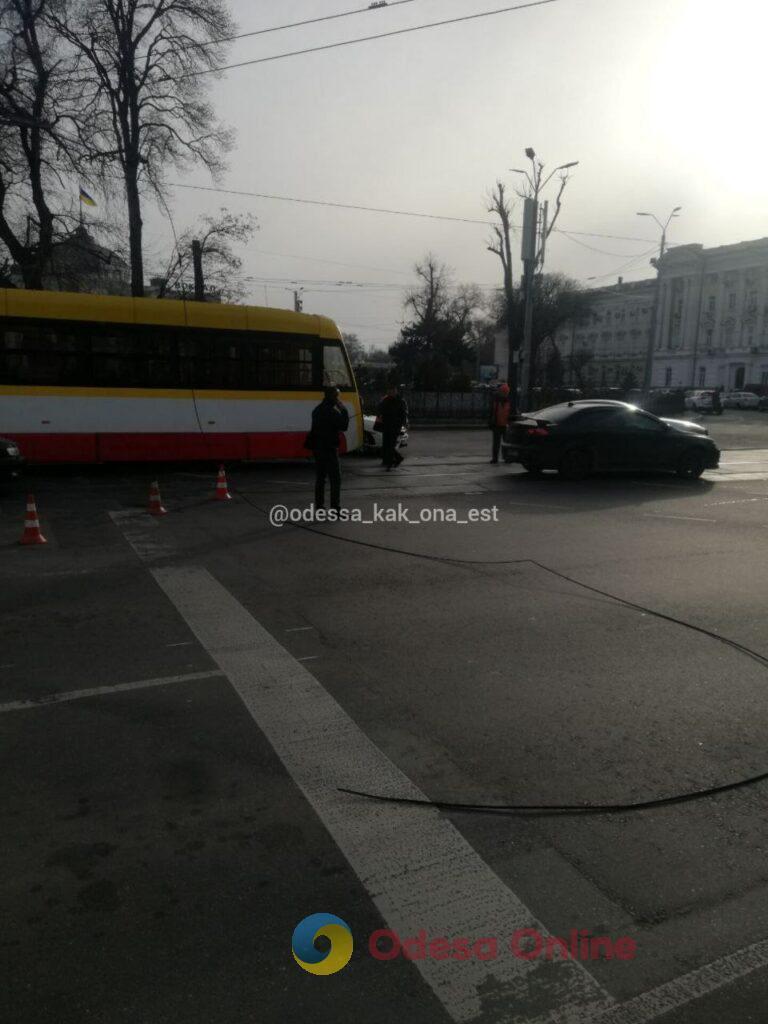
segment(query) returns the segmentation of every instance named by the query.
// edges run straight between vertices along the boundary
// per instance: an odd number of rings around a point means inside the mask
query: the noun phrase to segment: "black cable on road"
[[[727,783],[685,793],[635,802],[598,804],[501,804],[467,803],[445,800],[421,800],[414,798],[390,796],[342,787],[338,787],[339,792],[383,803],[409,805],[456,812],[543,816],[599,815],[642,811],[689,803],[754,785],[768,779],[768,771],[757,775]]]
[[[339,787],[338,792],[384,803],[431,808],[449,812],[547,816],[593,815],[636,812],[689,803],[755,785],[768,779],[768,772],[706,788],[642,801],[599,804],[513,804],[469,803],[445,799],[429,800],[392,796]],[[286,523],[295,528],[348,544],[423,560],[451,565],[483,566],[528,565],[577,587],[605,598],[629,609],[695,632],[724,645],[768,668],[768,657],[735,640],[698,625],[627,599],[586,583],[533,559],[487,560],[464,559],[422,553],[333,534],[305,523]],[[270,514],[237,489],[232,489],[250,506],[268,518]]]

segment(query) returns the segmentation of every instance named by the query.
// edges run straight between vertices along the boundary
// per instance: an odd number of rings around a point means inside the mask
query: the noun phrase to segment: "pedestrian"
[[[334,386],[329,386],[324,389],[324,399],[312,412],[312,426],[304,446],[313,451],[316,472],[315,491],[315,509],[325,509],[325,487],[326,479],[330,481],[331,509],[340,512],[341,500],[340,496],[341,482],[339,455],[340,434],[349,427],[349,414],[340,401],[340,390]]]
[[[377,419],[380,423],[383,437],[382,446],[382,464],[388,471],[400,465],[404,459],[397,449],[397,444],[401,430],[408,425],[408,409],[407,404],[401,395],[397,386],[393,385],[388,389],[387,394],[380,404],[377,414]]]
[[[496,391],[492,401],[489,422],[489,426],[492,431],[492,453],[491,464],[498,464],[501,442],[509,421],[511,406],[510,397],[510,389],[508,383],[502,383]]]
[[[713,415],[722,415],[723,409],[719,388],[716,388],[712,393],[711,410]]]

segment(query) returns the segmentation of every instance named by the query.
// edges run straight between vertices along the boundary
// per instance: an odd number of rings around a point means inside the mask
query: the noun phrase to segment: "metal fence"
[[[484,422],[489,418],[490,398],[487,392],[404,392],[404,397],[408,405],[410,422],[414,424],[423,423],[447,423],[451,422],[478,423]],[[375,413],[385,393],[381,392],[362,392],[363,407],[366,413]]]

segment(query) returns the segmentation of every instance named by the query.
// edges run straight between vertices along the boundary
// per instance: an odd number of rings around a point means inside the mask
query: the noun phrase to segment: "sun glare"
[[[765,164],[768,157],[768,134],[765,130],[763,112],[765,89],[765,39],[768,32],[768,9],[763,0],[738,0],[728,5],[728,17],[724,18],[722,5],[711,0],[690,0],[671,24],[656,67],[654,112],[666,143],[683,163],[716,186],[730,193],[765,194]]]

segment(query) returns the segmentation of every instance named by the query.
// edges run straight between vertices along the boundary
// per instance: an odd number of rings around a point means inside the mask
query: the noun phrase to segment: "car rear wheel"
[[[676,471],[678,476],[683,479],[695,480],[701,476],[705,468],[703,456],[698,452],[694,451],[690,451],[683,454],[678,463]]]
[[[560,475],[567,479],[574,480],[580,479],[588,475],[592,467],[592,461],[590,453],[585,449],[572,449],[565,452],[560,461],[558,467],[558,471]]]
[[[522,462],[521,465],[525,472],[529,474],[535,476],[539,476],[544,472],[540,466],[533,464],[529,462]]]

